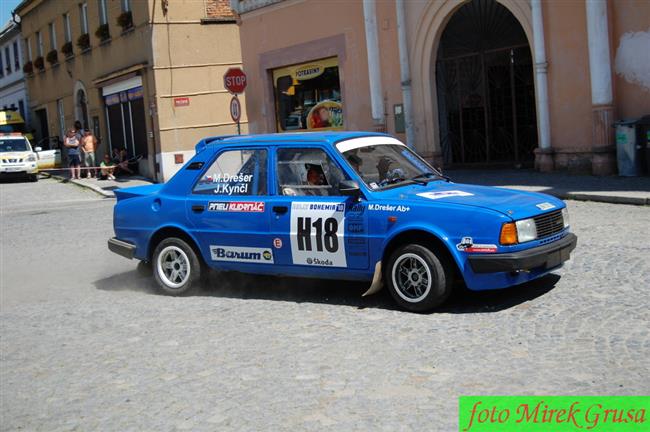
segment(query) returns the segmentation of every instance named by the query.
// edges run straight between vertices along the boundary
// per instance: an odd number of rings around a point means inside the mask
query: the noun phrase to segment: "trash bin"
[[[619,176],[636,176],[646,173],[650,173],[650,116],[646,116],[641,118],[632,120],[622,120],[614,123],[616,141],[617,157],[617,161]]]
[[[646,175],[650,175],[650,115],[646,115],[638,120],[636,125],[637,133],[637,146],[639,149],[640,163],[639,161],[640,172]]]

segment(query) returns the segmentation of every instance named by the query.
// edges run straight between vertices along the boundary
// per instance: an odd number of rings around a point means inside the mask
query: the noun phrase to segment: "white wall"
[[[2,32],[0,40],[0,51],[2,70],[2,77],[0,77],[0,109],[9,108],[13,105],[18,111],[19,101],[23,100],[25,119],[29,125],[29,107],[27,95],[26,85],[22,68],[25,62],[25,58],[23,54],[24,45],[22,41],[20,33],[17,29],[13,30],[8,30],[6,26]],[[18,47],[18,65],[15,64],[15,57],[14,48]],[[6,51],[7,47],[9,50],[9,64],[7,64]]]

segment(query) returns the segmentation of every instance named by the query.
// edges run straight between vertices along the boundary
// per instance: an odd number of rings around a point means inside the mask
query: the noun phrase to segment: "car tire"
[[[413,312],[427,312],[442,304],[451,294],[453,283],[452,273],[447,263],[428,248],[419,244],[409,244],[400,247],[390,256],[385,273],[385,281],[393,298],[400,307]]]
[[[156,247],[153,254],[152,264],[154,277],[161,290],[166,294],[175,296],[186,295],[193,293],[200,287],[203,269],[201,261],[194,250],[187,242],[182,239],[173,237],[162,240]]]
[[[38,180],[38,174],[32,174],[29,176],[29,180],[32,182],[37,182]]]

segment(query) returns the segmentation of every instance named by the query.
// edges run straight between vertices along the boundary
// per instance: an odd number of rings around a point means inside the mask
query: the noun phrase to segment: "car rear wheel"
[[[194,291],[200,286],[201,274],[202,270],[200,261],[193,248],[183,240],[178,238],[167,238],[160,242],[154,250],[153,259],[154,269],[153,267],[154,278],[163,292],[170,295],[187,295]]]
[[[415,312],[422,312],[429,311],[444,302],[451,295],[452,285],[452,273],[445,261],[441,259],[427,247],[417,244],[410,244],[398,248],[389,259],[387,269],[385,273],[386,283],[393,298],[404,309]]]

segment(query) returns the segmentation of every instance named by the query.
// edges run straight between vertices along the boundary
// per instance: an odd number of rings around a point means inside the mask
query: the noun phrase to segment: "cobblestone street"
[[[76,186],[43,179],[37,183],[0,183],[1,241],[0,274],[0,430],[59,431],[77,430],[152,431],[408,430],[457,431],[458,395],[617,395],[650,394],[650,207],[569,201],[572,229],[578,236],[578,247],[563,270],[530,284],[503,291],[482,293],[458,292],[444,308],[427,316],[398,311],[385,291],[366,299],[361,297],[365,284],[213,274],[211,286],[195,297],[173,298],[157,294],[153,280],[136,272],[136,264],[109,252],[105,242],[112,234],[112,201]]]

